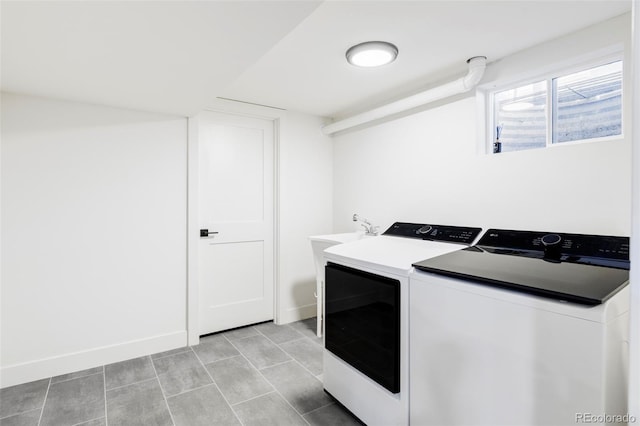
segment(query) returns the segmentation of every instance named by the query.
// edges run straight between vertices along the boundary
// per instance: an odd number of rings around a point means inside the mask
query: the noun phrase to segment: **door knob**
[[[208,237],[209,235],[218,234],[218,232],[216,231],[210,231],[207,229],[200,229],[200,237]]]

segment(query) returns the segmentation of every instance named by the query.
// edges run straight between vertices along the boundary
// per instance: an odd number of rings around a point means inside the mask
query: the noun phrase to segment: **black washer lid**
[[[477,245],[416,263],[412,266],[420,270],[492,286],[554,299],[589,305],[602,304],[629,283],[629,238],[591,235],[490,229],[482,236]]]

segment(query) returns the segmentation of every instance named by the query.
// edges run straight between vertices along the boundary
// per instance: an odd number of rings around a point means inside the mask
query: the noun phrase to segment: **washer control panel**
[[[470,245],[474,241],[481,232],[481,228],[452,226],[443,225],[423,224],[396,222],[388,229],[382,235],[398,236],[403,237],[434,241],[453,242]]]
[[[594,235],[545,232],[520,231],[496,229],[489,229],[478,241],[477,245],[493,251],[514,252],[510,254],[543,253],[545,258],[550,257],[556,257],[560,260],[580,263],[599,264],[596,259],[605,259],[613,261],[628,262],[630,242],[628,237]],[[605,262],[603,266],[608,266],[609,262]]]

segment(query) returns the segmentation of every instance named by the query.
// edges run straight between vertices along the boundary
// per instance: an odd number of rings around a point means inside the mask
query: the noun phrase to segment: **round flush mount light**
[[[394,61],[398,54],[398,48],[394,45],[390,43],[381,41],[370,41],[354,45],[346,51],[346,57],[348,62],[353,65],[361,67],[375,67],[388,64]]]

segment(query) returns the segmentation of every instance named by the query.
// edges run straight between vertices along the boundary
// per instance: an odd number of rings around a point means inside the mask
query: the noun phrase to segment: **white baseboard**
[[[301,320],[316,316],[316,303],[307,305],[293,308],[289,308],[282,311],[281,310],[277,323],[278,325],[285,324]]]
[[[147,338],[115,344],[33,361],[0,367],[0,388],[6,387],[95,367],[186,346],[187,342],[187,334],[186,330]]]

